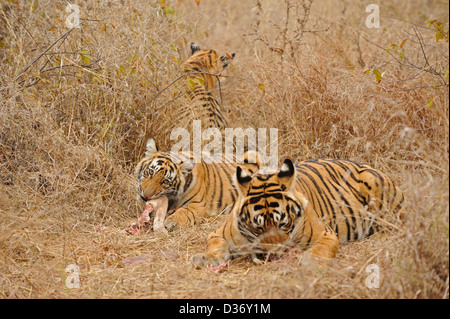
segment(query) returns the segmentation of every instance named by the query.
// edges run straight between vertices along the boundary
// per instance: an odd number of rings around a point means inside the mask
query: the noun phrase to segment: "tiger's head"
[[[302,215],[307,203],[306,199],[302,198],[298,199],[298,194],[294,196],[293,191],[295,187],[295,177],[296,173],[294,165],[291,160],[286,159],[280,169],[264,167],[249,175],[245,170],[238,167],[236,174],[237,185],[240,193],[240,200],[237,204],[236,208],[237,220],[239,231],[253,244],[254,244],[260,253],[280,253],[286,249],[297,221]]]
[[[221,56],[215,51],[210,49],[202,50],[196,43],[191,43],[190,47],[191,49],[191,55],[189,59],[184,63],[184,68],[185,72],[205,72],[211,74],[196,74],[192,75],[193,78],[198,77],[202,77],[204,80],[204,85],[206,89],[211,90],[214,88],[216,77],[217,76],[223,75],[225,68],[230,64],[232,59],[235,57],[235,53],[225,55]]]
[[[169,210],[181,195],[184,189],[194,167],[194,163],[191,161],[182,157],[175,157],[172,153],[159,152],[154,139],[150,138],[147,142],[145,156],[138,164],[135,171],[136,178],[138,179],[138,187],[137,198],[145,202],[163,196],[169,196]]]

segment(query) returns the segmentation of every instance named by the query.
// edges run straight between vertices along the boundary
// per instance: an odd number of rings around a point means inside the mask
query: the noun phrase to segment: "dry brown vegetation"
[[[83,27],[70,30],[65,25],[67,1],[34,0],[30,1],[1,0],[0,8],[0,298],[7,298],[435,298],[448,298],[449,274],[449,183],[448,1],[384,1],[380,3],[381,29],[368,29],[365,24],[367,4],[358,1],[316,0],[305,18],[303,7],[293,8],[287,24],[285,3],[298,4],[302,1],[217,1],[165,0],[165,11],[160,8],[162,1],[78,1]],[[224,53],[237,52],[227,78],[215,89],[225,113],[235,127],[278,127],[280,161],[287,157],[297,160],[321,157],[344,158],[368,163],[389,173],[407,196],[405,222],[363,241],[342,245],[335,260],[324,270],[301,266],[296,256],[258,266],[247,259],[236,260],[221,274],[195,269],[188,262],[191,255],[204,249],[207,235],[222,222],[224,216],[163,236],[150,233],[130,237],[121,232],[142,212],[143,207],[136,201],[133,169],[142,154],[147,137],[155,136],[163,149],[169,149],[167,138],[158,134],[162,117],[175,116],[165,111],[176,97],[175,86],[159,93],[180,74],[180,64],[188,57],[188,44],[192,41]],[[80,267],[80,288],[67,289],[65,268],[72,263]],[[380,266],[380,288],[366,288],[366,267],[369,263]],[[147,263],[121,268],[121,259],[147,255]],[[441,22],[442,38],[436,41],[437,25],[424,22],[431,19]],[[374,70],[379,70],[382,78],[379,84]]]

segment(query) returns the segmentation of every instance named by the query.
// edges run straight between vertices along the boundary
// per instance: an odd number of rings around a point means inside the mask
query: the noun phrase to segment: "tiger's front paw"
[[[207,254],[205,253],[199,253],[190,258],[190,263],[192,264],[197,268],[206,267],[209,265],[214,265],[216,262],[215,258],[213,258]]]
[[[196,268],[206,268],[216,273],[218,273],[222,270],[227,266],[229,265],[230,259],[223,258],[219,258],[209,255],[205,253],[201,253],[193,256],[190,261]]]
[[[172,214],[171,216],[167,217],[164,223],[164,227],[168,230],[166,231],[172,231],[176,229],[180,228],[181,225],[179,221],[175,218],[174,219]]]
[[[177,229],[183,226],[196,223],[195,222],[195,216],[187,210],[182,208],[176,210],[170,215],[166,218],[164,224],[165,228],[169,231],[172,231]]]

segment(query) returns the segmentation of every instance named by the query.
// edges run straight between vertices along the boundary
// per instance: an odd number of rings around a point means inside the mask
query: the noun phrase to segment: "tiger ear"
[[[235,53],[232,53],[230,56],[227,52],[227,54],[220,57],[220,60],[221,58],[223,68],[226,68],[231,62],[231,60],[233,60],[235,56]]]
[[[157,152],[158,152],[158,148],[154,139],[153,138],[149,138],[147,141],[146,145],[146,149],[145,156],[148,157]]]
[[[186,176],[190,174],[191,173],[195,166],[195,164],[193,160],[188,160],[186,161],[181,163],[181,170],[183,175]]]
[[[253,150],[248,150],[250,151],[245,152],[244,156],[243,165],[242,165],[245,169],[250,175],[254,173],[259,170],[262,166],[262,164],[259,158],[259,154],[257,151]]]
[[[238,183],[239,189],[242,195],[246,195],[248,193],[249,185],[250,187],[251,176],[248,175],[246,171],[239,166],[237,168],[236,174],[236,178]]]
[[[293,163],[290,159],[286,159],[283,163],[277,175],[281,184],[285,185],[286,189],[290,189],[293,184],[293,182],[295,179],[295,168]]]
[[[192,55],[196,52],[201,50],[199,46],[195,43],[191,43],[190,45],[191,51],[191,55]]]

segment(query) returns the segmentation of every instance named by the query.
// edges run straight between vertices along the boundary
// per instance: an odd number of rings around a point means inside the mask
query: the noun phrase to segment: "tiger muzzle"
[[[286,249],[286,244],[290,236],[279,229],[273,227],[258,236],[259,241],[260,245],[265,251],[270,252],[278,251]]]

